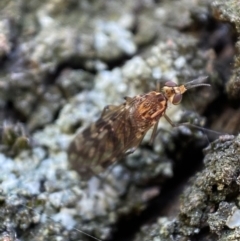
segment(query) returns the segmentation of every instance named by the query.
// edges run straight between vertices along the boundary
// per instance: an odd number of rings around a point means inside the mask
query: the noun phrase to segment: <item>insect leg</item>
[[[157,134],[157,129],[159,121],[157,121],[154,126],[151,137],[150,142],[150,144],[152,144]]]
[[[171,119],[165,114],[163,115],[164,117],[169,123],[172,127],[177,127],[183,125],[188,125],[191,123],[187,122],[181,123],[176,124],[178,123],[173,123]]]
[[[107,113],[107,112],[115,109],[119,106],[112,105],[109,105],[105,106],[101,114],[101,118],[103,118]]]
[[[179,125],[174,123],[173,123],[171,119],[164,113],[163,117],[165,118],[172,127],[176,127]]]
[[[101,177],[99,178],[100,182],[100,186],[98,187],[103,188],[105,184],[109,186],[114,189],[116,189],[116,185],[115,187],[114,184],[106,178],[108,177],[108,176],[111,172],[118,162],[114,162],[107,170],[107,171],[103,173]]]
[[[126,151],[125,156],[129,155],[130,154],[134,153],[137,148],[138,147],[134,147]]]

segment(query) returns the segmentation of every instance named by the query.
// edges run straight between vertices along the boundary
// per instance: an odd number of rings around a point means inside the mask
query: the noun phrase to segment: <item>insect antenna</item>
[[[204,76],[195,79],[189,82],[184,85],[187,90],[193,88],[201,86],[212,86],[209,84],[203,83],[208,77],[209,76]],[[205,137],[207,140],[208,144],[210,144],[209,135],[206,133],[212,133],[216,135],[225,135],[225,133],[223,133],[208,129],[201,126],[190,123],[182,123],[182,125],[184,125],[191,126],[200,130],[202,130],[205,135]],[[194,111],[196,109],[194,105],[192,104],[193,102],[194,101],[190,101],[190,102]],[[192,99],[190,95],[188,95],[188,98]]]
[[[203,82],[209,77],[207,76],[203,76],[205,77],[200,77],[193,80],[185,84],[184,85],[184,86],[187,90],[193,88],[202,86],[206,86],[210,87],[211,86],[210,84],[202,83]]]
[[[205,128],[201,126],[196,125],[191,123],[183,123],[179,125],[182,125],[191,126],[198,129],[202,130],[203,132],[207,132],[215,134],[220,136],[223,135],[227,135],[227,133],[224,133],[216,131],[206,128]],[[206,134],[206,138],[208,138],[207,136]],[[210,141],[209,142],[210,144]]]

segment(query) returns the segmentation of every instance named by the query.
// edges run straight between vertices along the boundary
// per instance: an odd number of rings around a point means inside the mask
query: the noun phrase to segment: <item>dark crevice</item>
[[[113,235],[112,240],[117,241],[123,240],[128,241],[133,240],[134,236],[140,229],[144,225],[156,222],[157,218],[162,216],[175,217],[176,213],[171,213],[172,203],[175,199],[177,203],[180,195],[184,189],[185,185],[187,181],[191,176],[202,168],[202,160],[203,158],[202,147],[197,149],[189,146],[192,151],[189,156],[189,151],[186,150],[183,154],[182,158],[175,163],[174,172],[174,177],[162,186],[160,195],[149,202],[148,207],[140,215],[132,214],[126,217],[122,217],[120,221],[115,225],[119,228]],[[172,157],[174,161],[177,158]]]
[[[93,69],[91,70],[87,68],[86,69],[85,62],[86,64],[86,59],[75,56],[72,56],[72,57],[65,61],[59,64],[54,72],[48,74],[45,78],[43,84],[47,85],[51,85],[54,84],[57,78],[61,73],[64,69],[68,69],[79,70],[79,69],[84,70],[92,74],[96,74],[96,70]]]
[[[240,127],[237,123],[233,125],[232,123],[231,127],[230,129],[228,124],[229,120],[233,118],[238,118],[239,115],[236,112],[236,116],[231,117],[226,116],[224,113],[229,114],[227,113],[232,113],[232,111],[239,111],[240,105],[239,103],[232,103],[228,100],[227,95],[223,94],[216,99],[211,103],[208,106],[203,115],[207,117],[206,129],[207,127],[211,130],[217,131],[221,131],[223,135],[224,133],[229,134],[235,134],[235,135],[239,132],[240,128]]]
[[[191,241],[199,241],[210,240],[212,241],[217,240],[215,241],[219,240],[219,236],[215,234],[211,233],[209,227],[205,227],[201,228],[200,232],[192,237],[191,236]]]
[[[54,84],[57,78],[61,73],[64,69],[83,70],[93,75],[97,75],[97,70],[93,68],[87,67],[86,66],[87,61],[91,61],[91,59],[88,59],[82,58],[78,56],[72,56],[72,57],[59,64],[56,69],[56,70],[51,73],[47,73],[49,74],[44,78],[44,80],[43,84],[47,85],[51,84],[50,85]],[[131,59],[134,56],[130,55],[122,55],[122,56],[113,60],[114,59],[108,60],[104,60],[98,59],[103,62],[107,65],[107,69],[110,70],[114,69],[114,68],[123,66],[127,60]]]
[[[205,11],[194,12],[190,13],[193,20],[190,25],[180,30],[185,33],[191,33],[199,36],[199,40],[198,47],[201,49],[213,49],[217,55],[219,57],[227,46],[231,46],[234,48],[236,42],[238,38],[238,35],[236,31],[235,27],[228,23],[219,21],[215,19],[213,15],[211,14],[211,10],[208,11],[204,10]]]
[[[7,120],[13,122],[18,121],[24,123],[25,123],[27,119],[26,118],[22,113],[15,108],[13,103],[11,102],[13,101],[8,101],[5,105],[3,109],[2,110],[4,114],[4,120]]]
[[[207,117],[207,126],[210,126],[212,122],[213,122],[215,117],[220,115],[224,110],[224,109],[227,105],[227,97],[226,95],[222,95],[220,96],[207,106],[207,108],[203,114],[203,115]]]

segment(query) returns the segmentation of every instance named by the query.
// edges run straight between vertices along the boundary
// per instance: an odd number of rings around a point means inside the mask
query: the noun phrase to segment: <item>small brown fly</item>
[[[175,126],[171,120],[166,114],[166,110],[169,102],[175,105],[179,104],[182,99],[182,94],[186,92],[189,89],[201,86],[210,86],[209,84],[201,83],[208,77],[201,77],[183,85],[178,85],[171,81],[166,82],[161,91],[152,91],[146,94],[138,95],[132,98],[130,97],[125,97],[125,102],[118,106],[109,105],[105,107],[100,118],[94,123],[80,133],[78,133],[70,145],[68,150],[69,160],[72,168],[78,172],[83,179],[88,179],[92,173],[98,174],[108,167],[111,164],[125,155],[133,152],[138,146],[149,129],[153,126],[152,140],[155,136],[158,123],[162,116],[173,126]]]

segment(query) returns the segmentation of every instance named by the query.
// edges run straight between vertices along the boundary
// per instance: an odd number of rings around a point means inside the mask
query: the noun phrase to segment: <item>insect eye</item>
[[[177,85],[177,84],[171,81],[169,81],[165,83],[165,86],[170,87],[176,87]]]
[[[180,94],[175,94],[172,101],[172,104],[176,105],[180,103],[182,99],[182,94],[178,93]]]

